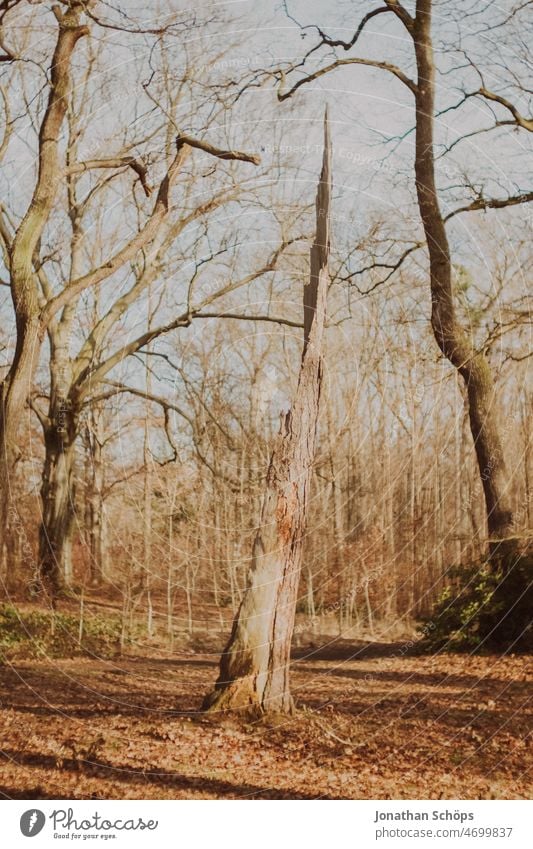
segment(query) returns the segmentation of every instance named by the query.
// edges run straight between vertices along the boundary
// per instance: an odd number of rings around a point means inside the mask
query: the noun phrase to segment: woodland
[[[533,419],[531,277],[533,90],[531,0],[396,0],[183,5],[179,0],[0,0],[0,797],[5,798],[325,798],[529,798],[532,789]]]

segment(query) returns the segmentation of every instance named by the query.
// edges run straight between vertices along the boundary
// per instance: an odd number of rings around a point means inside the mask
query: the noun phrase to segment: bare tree
[[[19,455],[17,443],[19,426],[31,385],[37,357],[45,329],[35,264],[42,234],[51,213],[62,174],[61,157],[59,143],[71,87],[71,60],[78,41],[88,34],[88,28],[82,21],[84,3],[73,3],[63,11],[58,7],[54,7],[57,24],[57,39],[50,65],[50,80],[48,101],[39,131],[38,173],[31,200],[24,217],[14,233],[10,233],[5,221],[2,229],[7,257],[16,326],[16,346],[12,362],[0,390],[0,532],[4,546],[10,490],[15,464]]]
[[[188,324],[200,308],[189,303],[183,314],[121,347],[95,366],[94,351],[100,352],[103,339],[158,272],[157,260],[187,225],[229,199],[231,190],[198,204],[196,208],[169,224],[173,210],[171,193],[191,152],[197,149],[218,160],[259,164],[258,156],[222,148],[179,131],[169,146],[165,171],[154,192],[156,198],[148,212],[139,211],[139,229],[112,253],[88,269],[82,267],[83,216],[92,212],[90,205],[98,186],[80,200],[76,190],[77,180],[91,171],[123,175],[125,169],[134,174],[148,198],[152,194],[144,161],[120,150],[117,155],[80,161],[75,159],[76,143],[70,144],[65,162],[59,143],[72,94],[71,61],[77,42],[90,31],[81,20],[90,7],[84,2],[68,3],[64,12],[54,6],[57,28],[56,47],[50,65],[49,103],[41,120],[38,141],[38,173],[31,201],[21,224],[11,229],[8,217],[3,215],[1,232],[10,281],[17,332],[14,356],[2,385],[2,402],[0,412],[0,493],[0,530],[4,540],[16,461],[20,453],[18,438],[22,415],[29,396],[43,338],[48,332],[51,350],[51,381],[49,407],[47,415],[34,405],[44,430],[46,453],[42,490],[43,520],[40,538],[40,570],[46,584],[55,592],[61,581],[61,575],[70,572],[68,563],[72,517],[72,470],[80,411],[91,388],[128,354],[135,352],[162,333]],[[144,265],[130,291],[119,298],[93,328],[74,363],[71,359],[70,340],[82,294],[96,290],[132,263],[143,252]],[[69,275],[59,292],[50,281],[41,252],[42,236],[56,208],[59,189],[66,186],[71,229]],[[202,308],[212,303],[214,296],[203,299]]]

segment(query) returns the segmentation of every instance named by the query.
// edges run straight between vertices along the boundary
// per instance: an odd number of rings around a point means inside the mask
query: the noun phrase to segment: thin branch
[[[152,191],[147,181],[147,171],[146,167],[142,161],[130,156],[105,159],[99,159],[89,160],[73,164],[66,169],[65,174],[68,175],[79,174],[92,169],[116,169],[124,167],[129,167],[137,174],[146,196],[149,197]]]
[[[270,322],[297,328],[303,328],[303,323],[275,316],[263,315],[244,315],[228,312],[201,312],[194,314],[193,318],[221,318],[248,321],[259,321]]]
[[[389,5],[380,7],[369,12],[362,18],[351,40],[348,43],[341,39],[333,39],[327,36],[318,26],[314,27],[320,36],[321,41],[313,50],[313,51],[324,45],[332,47],[341,47],[346,51],[352,48],[358,40],[368,22],[378,15],[392,11]],[[307,27],[302,27],[302,29],[307,29]]]
[[[279,257],[287,247],[300,239],[300,236],[289,240],[284,240],[274,252],[266,264],[237,281],[229,283],[194,307],[188,309],[175,319],[168,323],[148,330],[112,354],[104,361],[91,368],[90,364],[77,376],[76,383],[78,399],[82,400],[92,386],[99,381],[113,368],[120,362],[146,345],[153,340],[179,328],[189,327],[193,319],[198,317],[204,308],[226,295],[251,283],[265,274],[274,271]]]
[[[131,387],[116,381],[106,380],[105,383],[113,388],[112,395],[126,393],[131,394],[142,398],[147,401],[155,403],[168,410],[176,413],[186,421],[192,427],[194,427],[194,420],[180,407],[164,398],[134,387]]]
[[[509,111],[512,115],[514,119],[514,123],[518,126],[530,132],[533,132],[533,118],[528,118],[523,116],[514,105],[513,103],[504,97],[493,92],[482,86],[480,89],[468,96],[480,96],[486,99],[499,104]]]
[[[357,270],[352,273],[334,278],[335,282],[347,282],[351,280],[355,277],[377,268],[389,269],[389,272],[381,279],[375,283],[368,289],[362,290],[356,287],[359,293],[363,295],[369,294],[381,285],[387,282],[402,265],[409,255],[423,246],[425,243],[421,242],[417,242],[406,249],[394,263],[376,262]]]
[[[278,72],[280,76],[280,84],[277,95],[279,101],[281,102],[289,98],[303,85],[313,81],[340,67],[351,65],[360,65],[372,67],[387,71],[402,82],[413,94],[416,94],[417,86],[415,82],[410,78],[397,66],[390,63],[386,62],[355,57],[347,59],[338,59],[334,62],[298,80],[288,91],[284,92],[285,72],[282,71]]]

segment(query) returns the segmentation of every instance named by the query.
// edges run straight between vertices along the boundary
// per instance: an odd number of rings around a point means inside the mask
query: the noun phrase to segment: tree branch
[[[533,191],[501,199],[495,198],[488,198],[480,197],[469,204],[452,211],[443,219],[446,222],[460,213],[473,211],[484,210],[491,208],[503,208],[517,205],[533,201]]]
[[[317,26],[316,29],[321,38],[321,42],[313,48],[313,52],[317,50],[320,46],[324,45],[332,47],[341,47],[346,51],[352,48],[358,40],[368,22],[378,15],[392,11],[388,4],[370,11],[362,18],[351,40],[348,43],[341,39],[333,39],[329,37]],[[302,29],[307,28],[302,26]]]
[[[486,99],[501,105],[510,112],[514,119],[516,125],[530,132],[533,132],[533,118],[524,117],[518,110],[511,101],[500,95],[494,93],[483,86],[479,89],[468,96],[480,96]]]
[[[255,165],[259,165],[261,161],[260,156],[256,154],[250,154],[235,150],[225,150],[214,146],[204,141],[198,140],[184,134],[180,134],[177,138],[177,142],[178,146],[184,144],[203,151],[217,158],[224,160],[235,160],[248,162]]]
[[[146,196],[149,197],[152,191],[147,181],[147,171],[146,167],[142,161],[130,156],[105,159],[99,159],[89,160],[73,164],[66,169],[65,174],[70,175],[79,174],[92,169],[116,169],[124,167],[130,167],[138,176]]]
[[[157,275],[164,251],[183,231],[187,226],[205,213],[217,208],[234,198],[233,192],[222,191],[194,209],[191,213],[173,223],[161,239],[153,244],[150,252],[144,256],[144,269],[126,293],[120,296],[97,322],[88,335],[76,358],[74,365],[76,379],[90,362],[95,350],[102,344],[107,334],[118,320],[153,281]]]
[[[155,237],[160,226],[170,212],[170,192],[183,163],[191,150],[188,149],[195,147],[221,159],[242,160],[256,164],[260,161],[257,156],[230,150],[226,151],[196,140],[188,136],[181,135],[176,138],[177,153],[171,163],[167,172],[160,185],[152,214],[139,232],[122,248],[104,264],[74,281],[48,303],[42,312],[41,319],[45,327],[55,313],[87,289],[97,285],[108,278],[135,256],[140,249],[149,245]]]
[[[388,269],[388,273],[381,279],[375,283],[368,289],[362,290],[356,287],[359,293],[363,295],[369,294],[381,285],[387,282],[402,265],[405,260],[415,251],[423,246],[424,242],[417,242],[406,248],[395,263],[375,262],[344,276],[338,275],[334,279],[335,281],[348,282],[353,278],[361,275],[369,271],[379,268]]]
[[[279,101],[281,102],[289,98],[303,85],[311,82],[340,67],[351,65],[360,65],[372,67],[387,71],[402,82],[413,94],[416,94],[417,88],[416,83],[412,80],[398,67],[390,63],[356,57],[347,59],[339,59],[327,66],[316,71],[297,81],[288,91],[284,92],[285,72],[280,72],[281,76],[280,85],[277,95]]]
[[[299,328],[303,328],[303,323],[280,317],[265,315],[242,315],[230,312],[218,312],[203,312],[195,313],[193,318],[221,318],[248,321],[260,321],[276,323],[292,327]]]
[[[131,394],[150,402],[156,403],[163,407],[176,413],[186,421],[192,428],[195,424],[193,419],[178,406],[164,398],[134,387],[130,387],[117,381],[106,380],[105,383],[114,389],[108,396],[109,398],[116,394],[123,393]]]

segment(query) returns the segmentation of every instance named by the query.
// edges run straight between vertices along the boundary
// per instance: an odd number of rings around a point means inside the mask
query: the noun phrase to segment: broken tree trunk
[[[322,169],[316,199],[316,238],[311,250],[310,280],[304,288],[304,343],[298,385],[291,411],[282,415],[280,430],[270,461],[259,528],[253,546],[251,567],[246,591],[235,618],[231,635],[220,662],[220,673],[213,692],[206,697],[204,707],[210,710],[240,710],[255,715],[293,711],[293,703],[289,686],[290,652],[302,558],[303,539],[312,466],[314,459],[322,375],[322,351],[328,286],[329,222],[331,195],[331,155],[327,114],[324,126],[325,139]]]

